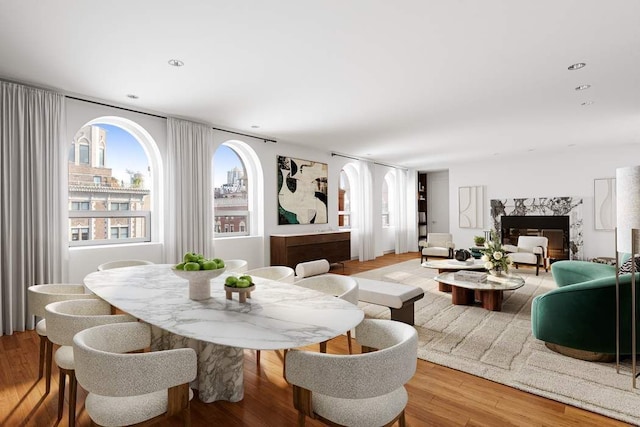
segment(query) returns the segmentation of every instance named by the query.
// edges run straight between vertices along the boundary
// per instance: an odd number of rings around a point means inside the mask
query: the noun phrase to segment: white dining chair
[[[244,273],[247,275],[259,277],[271,280],[290,284],[294,283],[295,275],[295,271],[291,267],[285,266],[269,266],[248,270]]]
[[[132,259],[126,259],[124,260],[116,260],[104,263],[99,265],[97,269],[99,271],[107,270],[117,268],[144,265],[151,265],[155,263],[146,260]]]
[[[245,273],[248,269],[248,261],[241,259],[231,259],[229,260],[224,260],[225,266],[225,271],[228,273]]]
[[[316,290],[340,298],[357,306],[358,304],[358,283],[356,279],[351,277],[335,274],[321,274],[296,281],[294,285]],[[349,353],[352,353],[351,331],[347,331],[347,336]],[[320,352],[326,352],[327,341],[320,343]]]
[[[189,385],[197,376],[197,359],[196,352],[190,348],[146,352],[130,353],[150,347],[151,339],[150,325],[138,322],[104,325],[83,330],[75,335],[73,343],[77,381],[89,393],[85,401],[85,408],[93,423],[104,426],[146,425],[163,420],[174,415],[181,415],[186,426],[191,426],[190,409],[190,400],[194,397]]]
[[[136,322],[137,319],[127,314],[111,314],[111,307],[107,302],[97,299],[91,299],[83,300],[78,299],[51,303],[45,307],[45,314],[48,336],[51,342],[60,346],[55,353],[55,361],[59,369],[58,420],[62,420],[66,377],[69,376],[69,426],[73,427],[75,423],[77,384],[75,376],[75,362],[73,348],[73,338],[76,333],[94,326],[112,323],[129,322]]]
[[[27,288],[27,306],[29,315],[36,316],[37,323],[35,328],[40,340],[39,347],[39,366],[38,379],[41,379],[45,374],[45,394],[49,394],[51,379],[52,355],[53,346],[47,335],[47,329],[45,317],[45,306],[53,302],[75,299],[97,299],[96,294],[88,293],[83,284],[42,284],[40,285],[34,285]]]
[[[408,402],[408,395],[404,386],[415,374],[417,362],[417,333],[414,327],[401,322],[379,319],[366,319],[355,328],[357,341],[363,346],[363,353],[352,355],[337,355],[298,350],[291,350],[287,352],[285,360],[285,378],[293,387],[293,403],[298,412],[298,426],[304,426],[306,417],[319,420],[326,424],[358,427],[381,426],[390,426],[398,421],[400,426],[405,426],[405,408]]]

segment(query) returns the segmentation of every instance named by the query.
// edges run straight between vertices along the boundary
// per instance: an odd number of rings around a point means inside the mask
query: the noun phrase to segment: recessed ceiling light
[[[529,151],[527,152],[532,152],[536,150],[532,148],[527,150]]]
[[[592,86],[588,84],[584,84],[576,87],[575,88],[576,91],[580,91],[588,89]]]
[[[184,66],[184,62],[180,60],[176,59],[170,59],[168,62],[169,65],[176,67],[180,67]]]
[[[568,144],[568,147],[573,147],[577,145],[574,143],[570,144]]]
[[[593,101],[586,101],[581,104],[583,106],[588,106],[593,104],[595,102]]]
[[[134,94],[127,94],[126,96],[131,99],[139,99],[139,96],[138,96]]]
[[[251,125],[251,128],[257,129],[261,127],[258,125]]]
[[[570,65],[568,68],[568,70],[578,70],[585,67],[586,65],[586,63],[577,63]]]

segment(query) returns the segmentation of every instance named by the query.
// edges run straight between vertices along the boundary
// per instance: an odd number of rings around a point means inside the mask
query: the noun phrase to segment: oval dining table
[[[220,400],[235,402],[243,399],[243,367],[244,349],[273,350],[296,348],[325,341],[351,330],[363,320],[364,312],[355,305],[330,295],[290,284],[254,277],[256,287],[245,303],[239,303],[236,293],[231,300],[226,299],[224,281],[231,273],[223,273],[211,280],[211,295],[209,299],[195,301],[189,298],[188,281],[175,275],[170,264],[158,264],[112,269],[90,273],[84,279],[85,287],[115,307],[151,325],[152,329],[151,350],[184,347],[194,348],[198,354],[198,376],[192,386],[198,390],[198,398],[205,403]]]

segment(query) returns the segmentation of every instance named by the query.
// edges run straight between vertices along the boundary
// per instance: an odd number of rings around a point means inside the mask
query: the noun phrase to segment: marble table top
[[[488,274],[486,282],[475,282],[458,279],[455,278],[455,273],[450,272],[437,275],[434,279],[435,281],[464,288],[476,290],[488,290],[497,291],[514,290],[524,286],[525,280],[521,277],[514,274],[510,274],[499,277],[494,277]]]
[[[470,263],[458,261],[453,259],[445,259],[441,260],[436,260],[426,261],[421,264],[422,267],[441,270],[443,271],[450,270],[484,270],[484,264],[486,263],[478,259],[474,259]]]
[[[363,311],[351,303],[327,294],[293,285],[255,277],[256,288],[246,303],[239,303],[237,295],[231,300],[226,300],[223,286],[225,278],[235,273],[224,273],[211,280],[211,298],[199,301],[189,299],[188,281],[180,278],[173,273],[169,264],[157,264],[113,269],[91,273],[85,277],[84,283],[87,288],[112,305],[146,322],[178,335],[222,345],[249,349],[272,350],[293,348],[321,342],[335,337],[355,327],[364,317]]]

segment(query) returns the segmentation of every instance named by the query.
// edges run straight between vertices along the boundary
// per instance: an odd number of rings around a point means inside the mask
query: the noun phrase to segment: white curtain
[[[213,219],[211,167],[213,152],[213,129],[206,125],[173,118],[167,118],[167,168],[168,208],[165,233],[166,241],[165,260],[169,263],[177,263],[184,253],[191,251],[202,254],[206,257],[213,257],[213,246],[212,223]]]
[[[359,261],[375,260],[375,244],[373,220],[373,164],[366,161],[359,161],[359,179],[358,222],[359,226],[358,229],[360,234],[359,239]]]
[[[395,219],[394,223],[395,229],[395,253],[399,254],[408,252],[408,219],[407,217],[408,211],[407,207],[408,203],[408,193],[407,189],[408,181],[408,171],[404,169],[396,168],[395,191]]]
[[[33,319],[26,311],[26,299],[27,289],[30,285],[60,282],[66,277],[66,265],[67,251],[65,247],[67,226],[64,214],[67,204],[61,195],[63,175],[66,171],[67,145],[64,139],[64,96],[54,93],[17,84],[0,81],[0,302],[0,318],[3,335],[33,328]]]

